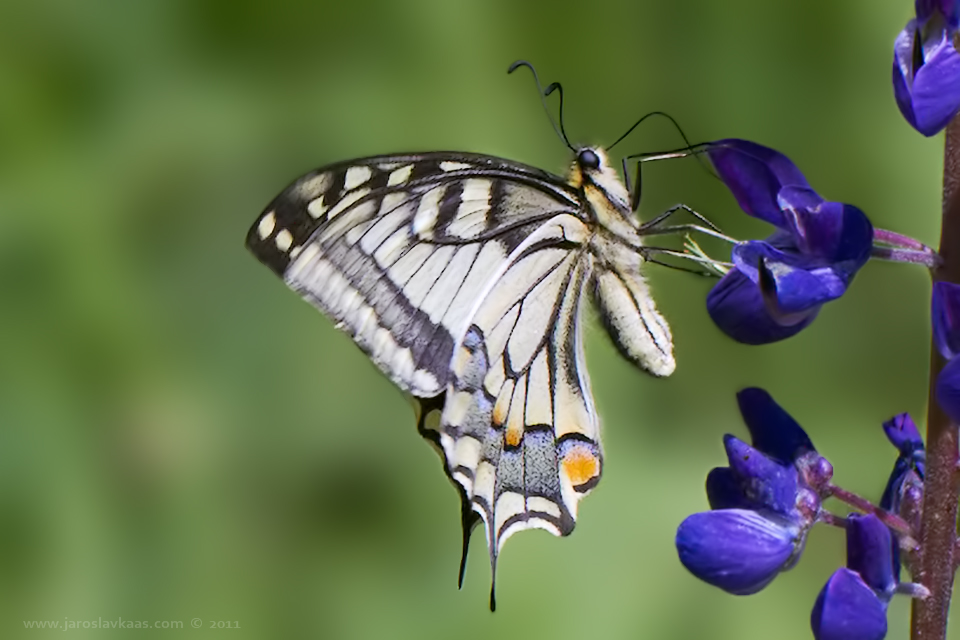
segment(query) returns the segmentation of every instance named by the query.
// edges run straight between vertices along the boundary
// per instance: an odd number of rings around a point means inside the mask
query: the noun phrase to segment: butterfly
[[[634,216],[635,200],[599,146],[578,147],[566,178],[499,157],[471,153],[435,152],[377,156],[332,164],[299,177],[264,209],[245,238],[248,249],[296,292],[334,321],[398,387],[416,399],[419,432],[438,447],[447,475],[460,491],[463,531],[462,582],[470,533],[481,522],[485,531],[493,574],[504,542],[517,531],[538,527],[561,537],[573,532],[579,500],[596,486],[604,468],[599,426],[584,360],[583,339],[584,308],[592,299],[615,345],[625,357],[655,376],[669,376],[675,368],[671,330],[657,309],[640,269],[649,256],[643,240],[648,228]]]

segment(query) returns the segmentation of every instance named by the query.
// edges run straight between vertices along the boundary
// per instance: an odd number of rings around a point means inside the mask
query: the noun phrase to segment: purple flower
[[[955,422],[960,422],[960,358],[955,357],[960,349],[960,285],[944,282],[936,282],[933,287],[931,310],[934,342],[941,354],[948,362],[939,374],[936,384],[937,402],[946,414]]]
[[[880,507],[893,513],[899,514],[901,504],[907,491],[916,493],[910,500],[919,505],[919,498],[922,494],[922,486],[925,475],[925,450],[923,441],[910,415],[904,413],[895,416],[883,424],[884,431],[892,444],[898,449],[899,453],[880,502]]]
[[[775,402],[768,392],[759,388],[746,388],[737,393],[738,408],[750,433],[753,446],[784,464],[788,464],[816,450],[805,431],[786,411]]]
[[[918,450],[923,452],[924,448],[922,439],[916,426],[909,413],[903,413],[895,416],[889,420],[883,423],[883,429],[889,441],[899,450],[901,454],[908,457]]]
[[[706,490],[712,511],[691,515],[678,527],[676,545],[681,562],[695,576],[732,594],[745,595],[755,593],[771,582],[778,573],[792,567],[801,555],[807,532],[820,514],[821,497],[813,487],[822,486],[833,472],[828,462],[820,457],[802,428],[762,389],[750,388],[738,393],[740,409],[752,437],[752,446],[730,435],[723,437],[729,466],[712,469],[706,480]]]
[[[678,530],[676,543],[681,562],[697,577],[734,595],[747,595],[757,592],[768,584],[797,557],[802,546],[801,530],[790,522],[776,520],[747,509],[724,509],[694,514],[687,518]]]
[[[960,57],[953,43],[960,19],[960,4],[955,0],[915,0],[915,16],[895,40],[892,76],[896,101],[904,117],[918,131],[926,136],[932,136],[944,128],[960,108]]]
[[[936,395],[938,404],[954,423],[960,423],[960,359],[955,358],[944,367],[937,378],[936,387]]]
[[[847,520],[847,567],[839,569],[829,579],[817,598],[811,616],[811,625],[816,640],[880,640],[885,637],[887,628],[886,615],[887,606],[897,587],[899,580],[899,563],[896,556],[897,548],[889,529],[874,515],[851,514]]]
[[[960,351],[960,285],[944,282],[936,282],[933,286],[931,309],[934,342],[938,350],[945,359],[952,360]]]
[[[824,303],[839,297],[845,292],[857,271],[869,259],[873,237],[873,226],[861,210],[851,205],[824,200],[813,190],[797,167],[785,156],[769,148],[744,140],[728,139],[707,144],[706,151],[721,178],[746,213],[774,225],[777,230],[764,241],[748,241],[737,244],[731,252],[735,268],[728,272],[710,292],[707,299],[708,312],[719,328],[737,341],[748,344],[764,344],[784,339],[797,333],[811,323]]]

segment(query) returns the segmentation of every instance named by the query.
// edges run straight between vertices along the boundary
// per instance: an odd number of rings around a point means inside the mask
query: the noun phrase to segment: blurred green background
[[[506,76],[508,63],[525,57],[566,88],[567,130],[576,142],[609,143],[647,110],[668,110],[695,142],[736,135],[787,152],[824,196],[860,205],[877,224],[937,244],[942,138],[924,139],[901,120],[889,82],[893,39],[912,13],[912,2],[699,0],[570,2],[446,1],[6,0],[0,4],[0,562],[0,636],[34,638],[64,634],[23,629],[23,620],[183,620],[181,631],[70,631],[71,637],[508,638],[809,638],[809,611],[823,582],[843,560],[844,537],[836,529],[816,528],[801,564],[754,597],[735,598],[696,581],[679,565],[673,546],[674,529],[687,514],[707,508],[702,481],[710,467],[723,464],[722,434],[745,435],[733,394],[746,385],[764,386],[804,425],[848,489],[878,498],[895,457],[879,423],[900,411],[924,417],[928,346],[928,280],[920,268],[871,262],[844,299],[828,306],[811,328],[787,343],[758,348],[735,345],[714,329],[703,308],[709,280],[649,267],[658,305],[673,327],[679,369],[670,380],[652,380],[620,359],[595,321],[586,337],[593,387],[604,426],[605,477],[582,506],[576,534],[561,540],[541,531],[513,537],[500,559],[497,614],[487,612],[489,573],[481,531],[477,530],[462,593],[455,586],[460,543],[458,499],[432,450],[416,435],[410,405],[343,335],[246,253],[242,238],[264,205],[295,176],[332,161],[394,151],[453,149],[495,154],[562,173],[570,158],[546,121],[528,73]],[[683,200],[738,237],[763,237],[766,226],[739,213],[731,196],[691,160],[646,166],[643,218]],[[651,121],[616,150],[621,153],[674,148],[682,141],[665,121]],[[894,601],[889,638],[906,637],[908,602]],[[210,630],[210,621],[239,621],[240,630]]]

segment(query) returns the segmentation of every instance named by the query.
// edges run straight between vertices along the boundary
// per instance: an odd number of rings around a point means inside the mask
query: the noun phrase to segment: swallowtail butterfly
[[[644,228],[633,214],[632,197],[600,147],[581,147],[565,178],[503,158],[470,153],[436,152],[378,156],[332,164],[299,177],[266,207],[247,234],[246,246],[292,289],[336,322],[395,384],[418,401],[420,433],[436,444],[461,497],[464,538],[461,584],[469,534],[482,521],[494,573],[498,554],[512,533],[538,527],[561,537],[573,532],[579,500],[599,483],[603,462],[599,429],[583,355],[583,307],[591,298],[621,354],[655,376],[669,376],[675,367],[670,329],[655,305],[640,270],[646,259]]]

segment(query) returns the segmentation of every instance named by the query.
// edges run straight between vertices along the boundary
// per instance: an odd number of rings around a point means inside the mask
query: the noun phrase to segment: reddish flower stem
[[[831,496],[866,513],[875,515],[885,524],[897,533],[902,547],[912,550],[916,547],[915,533],[909,523],[896,515],[878,507],[863,497],[830,483],[827,488]]]
[[[895,232],[883,229],[874,228],[874,241],[886,244],[895,247],[910,249],[932,253],[932,249],[918,240]]]
[[[921,548],[913,579],[929,589],[930,597],[912,602],[911,640],[945,640],[955,569],[955,556],[958,497],[955,475],[958,459],[958,428],[942,411],[936,401],[936,379],[945,363],[934,346],[931,351],[926,447],[926,472],[920,536]],[[955,117],[947,127],[944,156],[943,191],[940,248],[941,264],[933,272],[934,279],[960,283],[960,117]]]
[[[827,525],[843,529],[846,529],[847,525],[847,521],[845,517],[839,516],[826,511],[822,511],[819,517],[819,521]]]
[[[922,265],[932,269],[937,267],[939,263],[939,256],[933,252],[919,251],[908,249],[899,249],[880,246],[874,246],[871,251],[871,258],[881,259],[889,261],[909,263]]]

